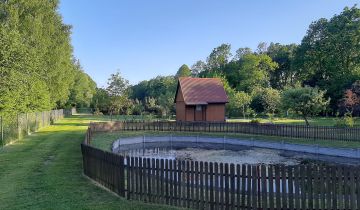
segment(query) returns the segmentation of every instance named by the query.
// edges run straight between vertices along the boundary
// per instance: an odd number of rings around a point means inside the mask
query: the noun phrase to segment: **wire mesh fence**
[[[40,112],[29,113],[25,113],[8,116],[0,116],[0,146],[3,146],[12,142],[23,138],[23,137],[32,133],[43,127],[49,126],[56,121],[64,117],[64,109],[59,109],[61,110],[56,110]]]

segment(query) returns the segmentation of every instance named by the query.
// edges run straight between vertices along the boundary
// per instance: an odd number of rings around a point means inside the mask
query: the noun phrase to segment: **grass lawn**
[[[312,145],[316,145],[329,147],[342,148],[360,148],[360,142],[348,141],[322,140],[317,140],[317,141],[305,139],[268,136],[257,135],[225,133],[212,133],[190,132],[179,132],[157,131],[119,131],[117,132],[107,132],[95,133],[92,140],[91,144],[96,147],[106,150],[110,151],[112,143],[119,138],[147,135],[148,136],[178,135],[179,136],[202,136],[223,137],[224,135],[227,137],[250,140],[256,140],[276,142],[281,142],[297,144]]]
[[[337,118],[333,117],[315,117],[317,118],[313,118],[309,119],[309,121],[310,125],[323,126],[335,126]],[[305,121],[302,119],[281,118],[280,118],[275,118],[272,122],[272,123],[279,124],[300,125],[305,125]],[[252,120],[250,119],[229,119],[226,121],[231,122],[249,122]],[[355,124],[354,126],[356,127],[360,127],[360,119],[358,118],[354,118]],[[271,122],[269,119],[259,118],[261,123],[267,123]]]
[[[172,207],[147,204],[139,202],[126,200],[115,195],[97,186],[88,179],[82,175],[82,160],[80,148],[88,123],[100,119],[87,116],[75,116],[60,121],[54,125],[40,130],[40,131],[12,144],[0,149],[0,209],[168,209]]]

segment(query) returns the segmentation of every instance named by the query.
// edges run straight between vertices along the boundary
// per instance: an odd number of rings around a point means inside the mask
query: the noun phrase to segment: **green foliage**
[[[252,94],[253,98],[251,104],[251,108],[255,110],[258,113],[273,114],[278,111],[280,104],[281,96],[279,91],[275,89],[271,88],[258,88],[254,90]]]
[[[90,78],[79,78],[77,64],[73,62],[72,47],[70,41],[70,26],[63,23],[61,17],[58,13],[58,1],[38,0],[27,1],[23,0],[10,0],[8,1],[0,1],[0,109],[0,115],[22,112],[30,112],[46,110],[53,108],[63,107],[67,104],[78,104],[89,105],[91,95],[88,89],[86,95],[83,82],[88,83],[92,83],[90,89],[94,89],[95,85]],[[68,101],[70,94],[72,99]],[[82,86],[78,88],[77,85]]]
[[[287,45],[282,45],[278,43],[271,43],[267,50],[266,54],[272,58],[272,60],[278,64],[277,68],[270,72],[270,83],[271,87],[278,89],[283,89],[288,86],[294,86],[297,81],[297,76],[295,68],[293,67],[293,63],[295,51],[297,49],[297,45],[293,44]]]
[[[307,125],[309,124],[307,117],[315,115],[325,110],[329,103],[330,99],[326,100],[324,97],[326,91],[322,91],[317,88],[313,88],[306,86],[308,87],[303,87],[290,89],[283,91],[281,101],[283,109],[286,111],[290,109],[302,115]]]
[[[144,111],[158,115],[167,116],[175,113],[174,99],[176,90],[177,82],[176,78],[173,76],[158,76],[158,77],[151,79],[147,81],[143,81],[138,84],[131,87],[131,91],[130,98],[132,99],[136,99],[143,103],[145,107]]]
[[[127,109],[127,108],[130,104],[131,103],[128,98],[128,94],[129,82],[121,76],[120,72],[118,72],[114,74],[111,74],[111,76],[108,80],[108,86],[106,89],[107,93],[109,94],[110,100],[109,108],[110,114],[115,114],[126,113]]]
[[[328,20],[323,18],[316,21],[311,24],[306,35],[303,39],[296,53],[296,66],[304,83],[313,86],[317,85],[322,89],[327,90],[327,96],[331,97],[332,108],[335,109],[338,101],[342,96],[345,89],[351,85],[354,81],[360,79],[360,56],[359,52],[360,46],[360,9],[355,6],[351,8],[345,8],[341,14],[334,16]]]
[[[75,70],[74,83],[70,90],[70,94],[69,99],[67,103],[74,107],[82,108],[83,107],[89,107],[96,92],[96,83],[92,80],[90,76],[85,73],[82,69],[79,62],[76,62],[74,66],[75,67],[74,72]]]
[[[339,117],[336,121],[336,125],[334,126],[341,127],[354,127],[355,123],[355,122],[352,116],[352,113],[349,112],[345,114],[344,117],[340,118]]]
[[[218,47],[214,48],[212,52],[210,54],[207,59],[207,73],[219,72],[228,62],[230,59],[231,55],[232,55],[230,51],[231,49],[231,45],[229,44],[223,44]],[[203,75],[206,76],[206,75],[207,74]]]
[[[192,74],[192,72],[190,68],[185,64],[183,64],[178,70],[175,76],[177,77],[175,78],[184,77],[190,77]]]

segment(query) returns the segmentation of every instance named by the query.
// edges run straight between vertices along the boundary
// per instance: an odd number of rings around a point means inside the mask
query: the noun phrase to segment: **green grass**
[[[116,140],[120,138],[145,135],[150,136],[174,135],[179,136],[198,136],[223,137],[223,136],[240,139],[252,140],[256,141],[257,140],[275,142],[282,142],[296,144],[315,145],[338,148],[360,148],[360,142],[347,141],[325,140],[313,140],[297,138],[290,138],[270,136],[257,135],[225,133],[217,133],[185,132],[178,132],[156,131],[120,131],[118,132],[107,132],[95,133],[92,140],[91,144],[96,147],[106,150],[110,151],[112,143]]]
[[[276,124],[280,124],[299,125],[305,125],[305,121],[302,119],[281,118],[276,118],[272,121],[268,120],[270,119],[261,118],[257,118],[259,119],[261,123],[269,123],[271,122]],[[313,118],[309,119],[309,121],[310,125],[319,126],[335,126],[338,118],[332,117],[315,117],[317,118]],[[250,119],[229,119],[226,121],[231,122],[249,122],[252,120]],[[356,127],[360,127],[360,119],[358,118],[354,118],[355,124],[354,126]]]
[[[0,209],[167,209],[171,208],[167,206],[152,205],[134,201],[129,201],[113,194],[96,185],[82,174],[82,160],[80,148],[80,144],[83,140],[87,125],[90,121],[101,120],[100,118],[96,118],[85,116],[76,116],[59,121],[54,125],[40,130],[40,131],[12,144],[0,149]]]

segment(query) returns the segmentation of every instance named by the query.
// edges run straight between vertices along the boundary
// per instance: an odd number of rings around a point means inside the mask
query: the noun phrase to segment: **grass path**
[[[76,116],[59,121],[55,125],[42,129],[36,133],[29,136],[24,139],[13,144],[0,149],[0,209],[169,209],[169,207],[145,204],[139,202],[131,201],[118,197],[101,188],[96,186],[89,180],[82,175],[82,163],[80,147],[88,122],[93,119],[80,116]]]

